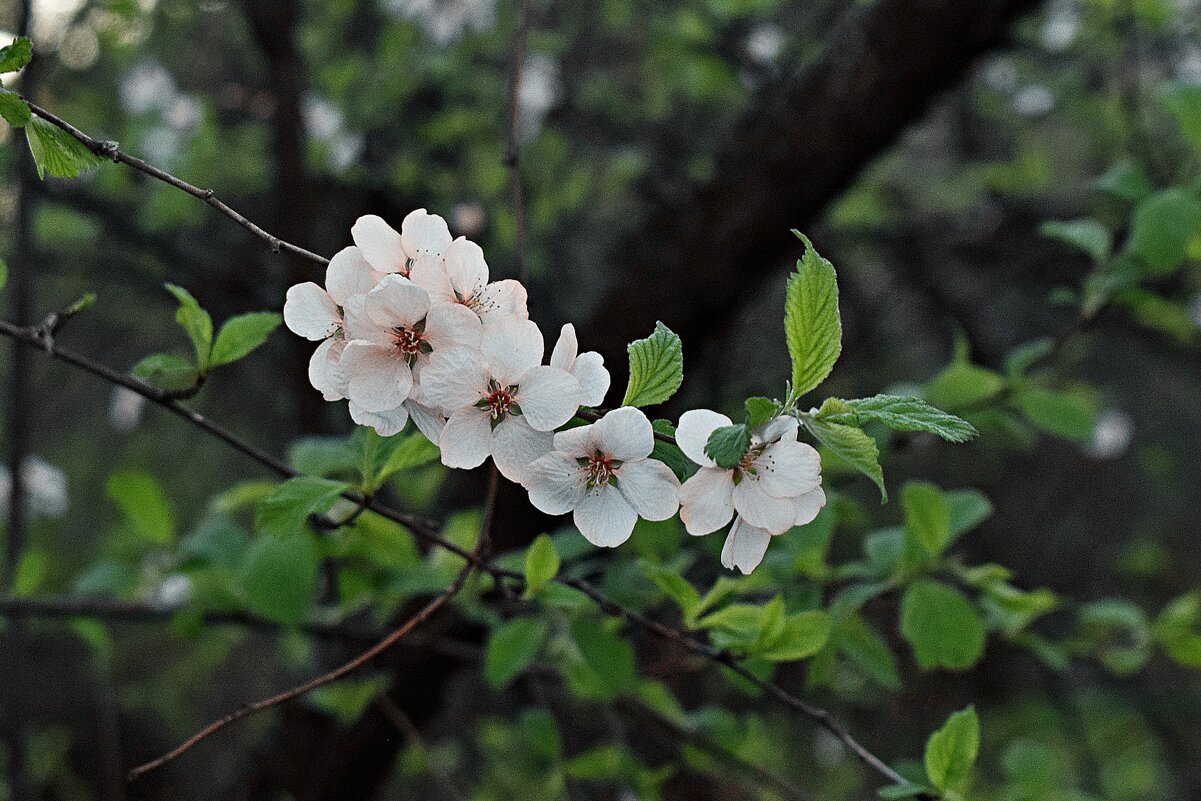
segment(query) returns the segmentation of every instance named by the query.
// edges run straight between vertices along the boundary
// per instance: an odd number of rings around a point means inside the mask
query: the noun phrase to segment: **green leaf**
[[[1060,241],[1088,254],[1094,262],[1101,263],[1108,259],[1112,250],[1112,235],[1108,228],[1096,219],[1085,218],[1069,221],[1053,221],[1044,223],[1039,230],[1043,236]]]
[[[108,496],[120,509],[134,532],[141,537],[153,543],[162,545],[171,542],[174,532],[174,515],[170,503],[158,482],[149,474],[137,471],[120,471],[109,476],[106,486]]]
[[[153,354],[144,358],[132,369],[131,374],[138,378],[159,389],[170,391],[185,391],[196,386],[199,376],[196,367],[188,361],[180,357],[168,354]]]
[[[261,536],[254,539],[247,550],[239,577],[239,582],[247,608],[255,614],[284,625],[298,625],[304,621],[316,598],[316,583],[321,557],[315,537],[305,531],[288,537]]]
[[[1098,410],[1094,395],[1086,388],[1058,391],[1035,386],[1020,386],[1015,394],[1014,400],[1021,411],[1032,424],[1049,433],[1079,442],[1089,442],[1094,435]]]
[[[942,667],[959,671],[972,666],[983,655],[985,632],[983,621],[971,602],[957,589],[934,581],[924,580],[912,584],[903,595],[900,612],[901,633],[913,648],[918,664],[926,670]]]
[[[171,283],[163,285],[180,302],[175,319],[186,332],[194,347],[197,368],[202,373],[207,371],[212,347],[212,321],[208,312],[201,308],[197,301],[186,289]]]
[[[572,622],[571,633],[585,662],[601,679],[613,694],[622,694],[633,691],[636,675],[635,653],[629,641],[608,629],[600,621],[590,617],[582,617]]]
[[[13,573],[11,594],[17,597],[29,597],[40,591],[49,575],[52,561],[50,552],[37,546],[24,549]]]
[[[991,370],[974,365],[967,361],[966,348],[962,348],[954,361],[928,382],[923,393],[924,399],[935,407],[943,409],[962,409],[980,405],[997,396],[1005,388],[1005,381],[999,374]]]
[[[3,290],[7,283],[8,277],[8,268],[3,259],[0,259],[0,290]]]
[[[1154,191],[1154,187],[1143,169],[1134,161],[1128,159],[1118,162],[1096,181],[1095,185],[1097,189],[1133,204],[1140,202]]]
[[[838,306],[838,290],[835,271],[831,263],[819,255],[808,238],[794,231],[805,244],[806,249],[787,285],[785,307],[785,329],[788,348],[792,362],[792,390],[794,397],[802,396],[816,387],[828,376],[841,352],[841,325]]]
[[[858,428],[808,416],[804,421],[806,428],[821,444],[842,461],[872,479],[880,490],[882,501],[887,503],[887,493],[884,483],[883,473],[879,463],[879,452],[875,440]]]
[[[358,465],[357,457],[346,437],[318,436],[311,436],[294,440],[288,449],[288,462],[292,468],[298,472],[317,477],[328,477],[335,474],[352,472]]]
[[[886,689],[899,689],[901,685],[895,658],[888,644],[857,613],[850,613],[840,622],[833,637],[840,651],[863,670],[872,680]]]
[[[1106,668],[1117,675],[1128,675],[1140,669],[1150,659],[1151,628],[1142,609],[1132,602],[1114,598],[1104,598],[1083,605],[1078,611],[1081,639],[1089,645]]]
[[[212,347],[212,351],[205,369],[209,369],[227,364],[242,358],[263,344],[271,333],[281,324],[283,318],[278,314],[271,312],[253,312],[230,318],[223,324]]]
[[[974,707],[969,707],[951,715],[943,726],[931,735],[925,749],[924,760],[927,776],[935,787],[943,791],[963,790],[969,779],[978,754],[980,735],[978,718]]]
[[[1192,592],[1172,600],[1159,614],[1150,628],[1152,636],[1172,660],[1183,666],[1195,669],[1201,668],[1201,633],[1197,630],[1201,622],[1201,592]]]
[[[95,154],[79,141],[58,127],[37,117],[32,117],[24,127],[29,146],[40,178],[44,179],[47,173],[53,177],[64,178],[77,178],[81,173],[105,163],[104,158]]]
[[[1174,188],[1160,191],[1150,196],[1141,203],[1135,211],[1128,246],[1129,250],[1139,256],[1151,276],[1162,276],[1171,273],[1186,259],[1190,242],[1201,224],[1201,203],[1190,193],[1183,189]]]
[[[752,397],[745,400],[745,423],[748,428],[753,430],[775,418],[780,413],[780,406],[773,400],[763,397]]]
[[[668,568],[648,562],[642,562],[644,572],[659,589],[679,607],[686,622],[690,621],[700,605],[700,595],[696,588],[677,572]]]
[[[540,618],[522,617],[512,619],[493,631],[485,652],[484,661],[484,675],[488,682],[497,690],[503,689],[532,663],[542,646],[548,631],[547,620]]]
[[[622,405],[642,407],[664,402],[678,390],[683,380],[683,353],[680,338],[661,322],[656,322],[656,328],[651,336],[631,343],[628,347],[629,361],[629,381]]]
[[[991,502],[981,493],[975,490],[955,490],[942,493],[950,515],[950,528],[952,540],[975,528],[991,515],[993,510]]]
[[[16,38],[12,43],[0,49],[0,73],[7,73],[19,71],[31,61],[33,53],[31,40],[26,37],[22,36]]]
[[[539,591],[544,586],[557,575],[561,562],[553,541],[548,535],[542,534],[537,537],[527,550],[524,571],[526,585],[523,597],[527,599],[534,597]]]
[[[334,717],[344,726],[349,726],[362,717],[368,706],[383,694],[389,686],[389,679],[385,674],[362,679],[346,679],[318,688],[307,695],[308,703]]]
[[[918,431],[932,433],[948,441],[960,443],[974,438],[978,433],[972,425],[964,420],[941,410],[918,398],[906,396],[881,395],[868,398],[849,400],[828,399],[819,410],[818,416],[831,422],[861,427],[870,423],[879,423],[898,431]]]
[[[705,445],[705,454],[714,460],[720,467],[728,469],[738,466],[750,445],[751,437],[749,428],[744,423],[717,428],[712,432]]]
[[[1160,94],[1160,100],[1176,120],[1182,134],[1199,153],[1201,153],[1201,86],[1181,83],[1172,83],[1164,87]]]
[[[807,611],[785,616],[778,631],[770,640],[756,647],[754,656],[772,662],[781,662],[794,661],[807,658],[818,652],[829,641],[831,626],[829,615],[821,611]]]
[[[902,503],[904,511],[906,536],[920,545],[929,556],[938,556],[951,539],[951,517],[949,508],[940,490],[932,484],[925,482],[907,482],[902,489]]]
[[[259,502],[256,509],[255,526],[257,531],[283,538],[289,538],[303,530],[309,516],[327,511],[348,487],[347,483],[309,476],[300,476],[288,480]]]
[[[437,460],[439,456],[439,448],[419,432],[414,432],[407,435],[399,434],[380,440],[377,452],[377,459],[382,459],[382,464],[375,478],[374,485],[378,487],[395,473],[423,466]]]
[[[0,89],[0,114],[13,128],[23,128],[31,121],[31,111],[26,101],[16,94],[7,90]]]

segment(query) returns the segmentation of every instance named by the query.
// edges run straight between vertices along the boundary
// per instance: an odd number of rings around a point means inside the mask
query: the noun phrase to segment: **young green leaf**
[[[1134,214],[1128,246],[1129,250],[1140,257],[1150,276],[1163,276],[1172,272],[1187,258],[1189,243],[1201,225],[1201,203],[1187,190],[1175,188],[1157,192],[1140,203]]]
[[[223,324],[213,344],[210,356],[205,368],[210,369],[227,364],[242,358],[263,344],[271,333],[278,327],[282,320],[281,315],[271,312],[253,312],[230,318]]]
[[[710,434],[705,446],[705,454],[714,460],[720,467],[728,469],[735,467],[740,463],[750,444],[751,437],[749,428],[744,423],[730,426],[719,427]]]
[[[168,354],[153,354],[141,360],[131,371],[133,375],[159,389],[177,392],[181,392],[195,387],[199,377],[195,366],[183,358]]]
[[[174,532],[174,516],[170,503],[158,482],[149,474],[137,471],[120,471],[109,476],[106,486],[108,497],[120,508],[130,527],[137,535],[155,544],[164,545],[172,540]]]
[[[1160,94],[1160,100],[1170,113],[1174,116],[1183,135],[1197,151],[1201,154],[1201,86],[1181,83],[1174,83],[1166,86]]]
[[[927,776],[938,790],[960,792],[965,788],[978,755],[980,735],[978,718],[974,707],[969,707],[951,715],[942,727],[931,735],[925,749],[924,760]]]
[[[504,688],[533,662],[547,636],[548,624],[544,618],[521,617],[512,619],[492,632],[484,656],[484,675],[488,682],[497,690]]]
[[[679,607],[686,622],[691,621],[700,606],[700,596],[696,588],[677,572],[657,564],[643,562],[643,568],[645,573],[658,588]]]
[[[1089,255],[1095,263],[1101,263],[1107,260],[1112,250],[1112,235],[1108,228],[1097,220],[1090,218],[1072,220],[1045,222],[1040,229],[1042,235],[1069,245]]]
[[[27,102],[18,95],[8,90],[0,89],[0,116],[14,128],[22,128],[29,124],[32,114]]]
[[[849,400],[828,399],[819,411],[818,416],[827,421],[860,427],[872,423],[879,423],[897,431],[920,431],[934,434],[950,442],[960,443],[972,439],[978,433],[972,425],[964,420],[941,410],[916,397],[885,395],[881,394],[868,398]]]
[[[971,602],[957,589],[934,581],[922,580],[911,585],[903,596],[900,612],[901,633],[913,648],[919,666],[926,670],[942,667],[954,670],[970,668],[981,656],[984,648],[985,630],[983,621]]]
[[[833,454],[848,465],[872,479],[879,489],[883,502],[887,502],[887,492],[885,487],[883,473],[879,463],[879,451],[875,441],[868,435],[858,428],[821,419],[815,416],[809,416],[804,419],[805,428],[826,448]]]
[[[1115,164],[1095,182],[1094,186],[1101,191],[1132,204],[1137,204],[1154,191],[1154,186],[1142,167],[1132,160],[1126,159]]]
[[[439,448],[419,432],[414,432],[408,435],[400,434],[380,440],[377,453],[377,461],[382,461],[373,483],[376,488],[397,472],[423,466],[437,460],[439,456]]]
[[[838,304],[838,291],[835,271],[831,263],[819,255],[808,238],[794,231],[805,244],[805,253],[797,263],[796,272],[789,277],[786,291],[785,314],[785,329],[788,348],[792,362],[792,390],[795,397],[800,397],[816,387],[828,376],[841,352],[841,325]]]
[[[210,316],[187,290],[174,284],[168,283],[164,287],[180,302],[176,315],[176,320],[186,332],[194,347],[197,368],[202,373],[207,372],[212,346],[212,321]]]
[[[634,651],[629,641],[607,628],[598,620],[591,617],[580,617],[571,624],[571,634],[585,662],[601,679],[613,695],[632,691],[636,678],[636,663]]]
[[[914,541],[930,556],[938,556],[951,538],[951,518],[949,508],[940,490],[932,484],[925,482],[908,482],[902,489],[902,502],[905,518],[904,526],[907,537]]]
[[[316,597],[316,581],[321,558],[315,538],[306,531],[287,537],[261,536],[252,541],[246,553],[239,575],[240,587],[248,609],[255,614],[284,625],[298,625],[304,621]]]
[[[661,322],[657,322],[654,333],[649,337],[633,342],[628,346],[629,362],[629,381],[622,405],[642,407],[664,402],[678,390],[683,380],[683,357],[681,339]]]
[[[745,423],[748,428],[753,430],[773,419],[779,414],[780,406],[773,400],[763,397],[752,397],[745,400]]]
[[[327,511],[347,487],[347,483],[308,476],[301,476],[287,480],[271,494],[258,503],[256,510],[255,525],[257,531],[279,537],[288,537],[302,531],[309,516]]]
[[[32,44],[29,38],[22,36],[16,38],[12,43],[0,49],[0,73],[8,73],[18,71],[27,65],[32,59]]]
[[[821,611],[808,611],[785,616],[777,633],[767,642],[762,643],[753,651],[756,657],[772,662],[796,661],[812,656],[825,646],[830,637],[831,625],[829,615]]]
[[[1014,397],[1017,406],[1031,423],[1046,432],[1078,442],[1088,442],[1093,438],[1099,411],[1095,396],[1086,388],[1057,391],[1032,385],[1024,385],[1019,387]]]
[[[545,533],[537,537],[527,550],[524,569],[525,585],[524,597],[528,599],[533,597],[558,573],[560,566],[560,558],[556,550],[553,540]]]
[[[56,126],[37,117],[32,117],[24,127],[29,146],[40,178],[44,179],[47,173],[53,177],[64,178],[75,178],[84,172],[105,163],[105,158],[97,155],[72,136]]]
[[[928,382],[923,392],[924,400],[936,408],[953,410],[978,406],[1000,394],[1005,387],[1005,382],[1002,376],[991,370],[970,363],[964,353],[958,356],[945,368]]]
[[[8,277],[8,268],[3,259],[0,259],[0,290],[3,290],[7,283]]]

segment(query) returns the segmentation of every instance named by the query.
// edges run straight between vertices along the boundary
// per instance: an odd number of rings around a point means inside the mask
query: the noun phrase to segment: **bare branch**
[[[201,200],[267,243],[274,253],[285,251],[305,258],[322,265],[327,265],[329,260],[306,249],[282,240],[260,227],[216,197],[213,190],[199,188],[141,159],[122,152],[115,142],[97,140],[50,112],[24,98],[32,113],[61,129],[79,141],[93,153],[116,162],[125,164],[145,174],[179,189]]]

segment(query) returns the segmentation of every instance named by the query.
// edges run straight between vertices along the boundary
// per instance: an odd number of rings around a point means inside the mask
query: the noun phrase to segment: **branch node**
[[[120,162],[119,144],[114,141],[102,141],[97,143],[97,148],[98,154],[107,158],[116,163]]]

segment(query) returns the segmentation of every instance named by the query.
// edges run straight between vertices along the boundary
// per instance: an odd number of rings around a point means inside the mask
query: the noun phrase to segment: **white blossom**
[[[522,484],[530,462],[550,450],[554,429],[568,422],[579,408],[581,392],[578,380],[562,369],[541,365],[545,340],[534,322],[506,316],[495,323],[484,326],[480,349],[457,347],[434,351],[421,375],[423,402],[446,413],[448,419],[440,440],[442,463],[452,468],[475,468],[491,456],[503,476]]]
[[[359,218],[352,228],[352,238],[372,267],[382,273],[399,273],[407,278],[413,266],[419,263],[439,261],[452,241],[448,226],[442,217],[430,214],[424,209],[418,209],[405,216],[399,234],[381,218],[375,215],[367,215]]]
[[[638,518],[664,520],[674,516],[679,506],[679,480],[664,463],[649,458],[654,445],[652,426],[644,413],[633,407],[622,407],[611,412],[595,423],[560,432],[554,436],[554,450],[530,464],[527,486],[533,506],[549,514],[565,514],[572,511],[575,525],[590,542],[597,546],[614,547],[628,539]]]
[[[701,409],[686,412],[681,416],[676,435],[677,443],[686,456],[700,466],[699,470],[683,484],[680,494],[681,506],[680,515],[689,533],[698,536],[718,530],[734,518],[722,556],[723,565],[748,572],[761,561],[770,537],[811,521],[825,504],[825,496],[821,487],[820,458],[811,446],[797,441],[797,421],[790,417],[778,417],[753,430],[750,444],[738,465],[728,469],[718,466],[705,452],[705,446],[714,430],[733,424],[727,416]]]
[[[489,283],[489,269],[480,246],[460,236],[448,246],[440,259],[425,259],[414,264],[410,276],[413,281],[427,291],[433,302],[459,304],[469,309],[486,322],[501,316],[514,316],[524,319],[528,318],[526,289],[517,281],[510,279]]]
[[[550,365],[569,372],[579,381],[583,393],[581,402],[585,405],[595,407],[602,403],[610,385],[610,376],[604,365],[602,356],[596,352],[578,353],[578,343],[574,326],[570,323],[563,326],[549,361]]]

